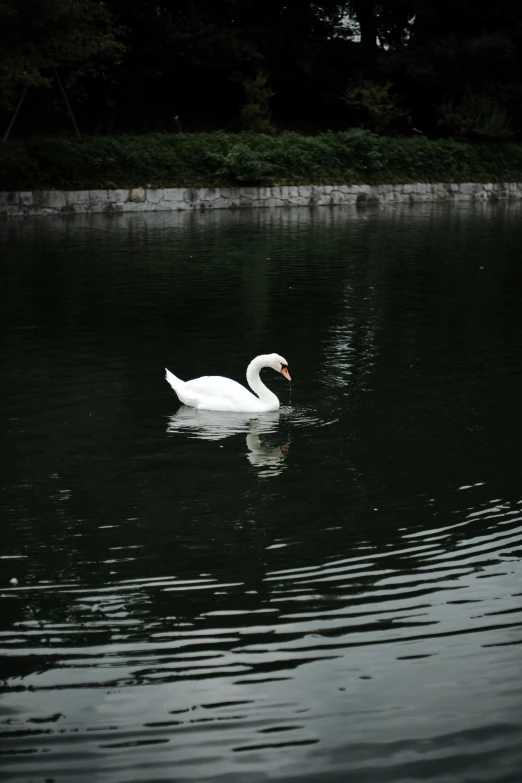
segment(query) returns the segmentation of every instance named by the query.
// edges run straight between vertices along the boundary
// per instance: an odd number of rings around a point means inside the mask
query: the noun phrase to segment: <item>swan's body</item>
[[[202,410],[208,410],[238,412],[263,412],[277,410],[280,406],[278,397],[267,388],[260,378],[260,372],[265,366],[280,372],[290,381],[290,377],[286,360],[276,353],[258,356],[252,360],[248,366],[246,375],[248,383],[254,394],[240,384],[233,380],[222,376],[205,376],[185,382],[166,369],[166,379],[183,404]]]

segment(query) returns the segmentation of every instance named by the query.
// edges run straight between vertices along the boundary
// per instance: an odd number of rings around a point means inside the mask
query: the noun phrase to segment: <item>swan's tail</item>
[[[179,395],[185,385],[185,383],[166,368],[165,369],[165,377],[167,381],[174,391]]]
[[[193,407],[198,408],[201,400],[198,394],[192,390],[188,384],[180,379],[168,370],[165,367],[165,378],[178,397],[179,401],[183,404]]]

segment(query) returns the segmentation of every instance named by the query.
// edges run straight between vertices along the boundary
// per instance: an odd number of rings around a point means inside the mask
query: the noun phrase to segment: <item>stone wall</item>
[[[475,183],[446,183],[432,184],[418,183],[402,185],[346,185],[200,188],[145,188],[79,191],[40,191],[0,192],[0,216],[64,215],[94,213],[110,214],[136,212],[302,206],[350,205],[363,207],[387,203],[406,203],[444,201],[493,201],[522,199],[522,183],[479,184]]]

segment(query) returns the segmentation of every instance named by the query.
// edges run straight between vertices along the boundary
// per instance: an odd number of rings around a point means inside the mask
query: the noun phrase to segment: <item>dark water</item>
[[[1,635],[0,780],[117,783],[165,781],[313,781],[479,783],[520,782],[522,759],[522,268],[522,209],[502,206],[481,210],[431,207],[371,212],[309,210],[4,222],[0,224],[1,368],[0,407],[0,629]],[[255,419],[182,411],[162,375],[165,365],[185,379],[212,372],[242,379],[252,356],[274,350],[288,358],[293,383],[265,370],[265,379],[282,400],[282,411]]]

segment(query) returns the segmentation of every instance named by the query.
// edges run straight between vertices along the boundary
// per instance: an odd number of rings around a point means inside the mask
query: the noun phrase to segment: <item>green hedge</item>
[[[522,181],[522,145],[505,143],[476,145],[446,140],[428,140],[424,138],[400,139],[383,138],[365,131],[354,130],[338,133],[330,132],[314,136],[306,136],[290,132],[273,135],[246,133],[153,134],[138,136],[90,137],[79,140],[38,139],[0,144],[0,190],[123,188],[137,186],[166,187],[198,187],[226,185],[406,183],[411,182],[489,182]]]

